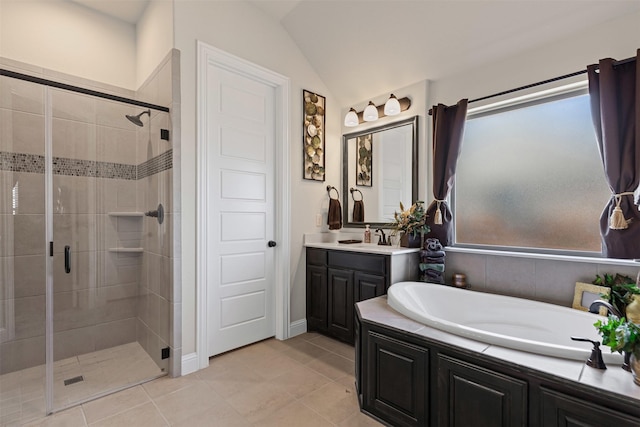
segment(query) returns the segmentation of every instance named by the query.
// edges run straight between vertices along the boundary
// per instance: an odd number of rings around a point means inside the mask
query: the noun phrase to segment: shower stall
[[[159,206],[166,217],[172,213],[172,148],[169,138],[171,125],[169,107],[47,79],[2,68],[0,78],[0,425],[19,423],[167,374],[171,363],[170,326],[172,295],[172,221],[160,221]]]

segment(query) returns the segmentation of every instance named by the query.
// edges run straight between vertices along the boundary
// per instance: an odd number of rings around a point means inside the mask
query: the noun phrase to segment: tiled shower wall
[[[141,108],[52,89],[53,118],[52,123],[54,167],[53,183],[54,247],[54,356],[56,360],[138,340],[160,365],[159,349],[169,342],[169,305],[172,283],[171,273],[149,286],[146,269],[163,272],[161,258],[149,259],[149,254],[171,257],[171,252],[161,250],[170,246],[170,227],[159,230],[151,226],[152,218],[117,216],[112,213],[153,210],[161,198],[170,198],[171,181],[159,184],[161,174],[171,175],[172,154],[170,144],[159,154],[159,128],[171,129],[169,114],[153,112],[151,119],[155,125],[138,128],[125,119],[124,114],[137,114]],[[45,363],[45,228],[44,194],[44,87],[3,77],[0,92],[0,222],[4,238],[0,240],[0,272],[3,282],[0,297],[2,319],[0,326],[13,323],[13,337],[0,337],[0,374]],[[64,273],[63,252],[65,244],[72,247],[71,274]],[[3,59],[3,67],[39,76],[39,70],[32,67],[24,70]],[[145,247],[144,253],[123,253],[112,250],[119,247]],[[153,288],[154,295],[163,295],[162,301],[148,298],[147,288]],[[136,94],[114,89],[117,95],[133,98]],[[76,82],[67,76],[67,83],[87,86],[85,80]],[[145,195],[153,186],[158,191]]]
[[[144,237],[142,263],[139,284],[139,292],[140,296],[136,330],[137,340],[158,365],[174,375],[179,375],[180,352],[175,350],[181,346],[174,338],[172,331],[181,329],[179,325],[175,325],[174,319],[175,312],[180,313],[179,305],[174,297],[174,241],[173,226],[175,215],[173,187],[174,175],[173,163],[175,142],[172,121],[176,112],[176,95],[173,91],[177,88],[179,82],[177,72],[179,61],[178,51],[174,49],[151,75],[138,91],[138,97],[152,103],[168,107],[171,114],[158,114],[152,111],[150,132],[146,127],[137,130],[137,145],[144,148],[138,154],[139,172],[147,175],[137,183],[138,199],[144,205],[140,208],[144,211],[156,210],[159,204],[163,205],[165,216],[162,224],[151,218],[147,218],[144,223]],[[161,348],[169,347],[175,363],[171,368],[166,361],[161,359]],[[160,129],[170,129],[169,141],[160,138]]]

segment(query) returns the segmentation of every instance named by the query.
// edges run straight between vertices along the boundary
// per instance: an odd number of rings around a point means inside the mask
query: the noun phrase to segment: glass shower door
[[[19,424],[44,414],[45,368],[45,288],[46,265],[45,222],[45,132],[44,90],[42,86],[0,75],[0,424]]]
[[[50,88],[52,145],[51,154],[51,211],[54,248],[52,263],[53,286],[52,295],[53,410],[57,410],[164,374],[158,366],[145,351],[140,343],[139,310],[143,309],[140,284],[143,277],[143,234],[144,218],[138,198],[141,193],[137,179],[138,140],[140,133],[124,116],[135,112],[136,108],[122,103]]]
[[[163,203],[167,206],[171,169],[161,161],[169,145],[161,141],[159,128],[167,126],[168,114],[155,112],[144,118],[145,128],[134,126],[124,116],[139,114],[139,107],[7,76],[0,76],[0,424],[22,424],[69,406],[166,374],[171,359],[165,358],[169,339],[170,263],[170,220],[161,225],[141,213]]]

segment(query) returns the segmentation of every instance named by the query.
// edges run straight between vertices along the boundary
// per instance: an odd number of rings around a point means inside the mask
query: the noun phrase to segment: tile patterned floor
[[[210,359],[209,367],[192,374],[178,378],[161,378],[35,421],[26,425],[33,426],[227,426],[305,426],[380,426],[376,421],[360,413],[354,386],[354,348],[318,334],[307,333],[286,341],[266,340]]]
[[[155,378],[163,374],[156,364],[136,341],[107,349],[81,355],[54,362],[54,407],[62,408],[83,400],[89,396],[96,395],[131,384],[135,384],[150,378]],[[24,425],[43,416],[45,412],[45,367],[43,365],[0,376],[0,427]],[[63,380],[83,376],[83,381],[64,386]]]

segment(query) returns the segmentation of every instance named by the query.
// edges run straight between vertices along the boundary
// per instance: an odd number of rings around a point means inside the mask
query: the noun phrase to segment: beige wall
[[[136,34],[134,26],[98,13],[70,1],[58,0],[1,0],[0,5],[0,57],[9,58],[26,63],[128,89],[135,89],[136,45]]]
[[[504,60],[461,72],[433,82],[430,103],[452,104],[465,97],[471,99],[484,96],[585,69],[588,64],[596,63],[601,58],[609,57],[623,59],[635,55],[636,49],[640,48],[640,12],[597,26],[538,48],[521,52]],[[476,106],[481,104],[470,104]]]
[[[136,35],[136,64],[135,68],[136,72],[136,88],[141,87],[145,81],[172,48],[174,35],[173,28],[173,2],[164,0],[160,1],[150,1],[141,18],[135,27]]]

